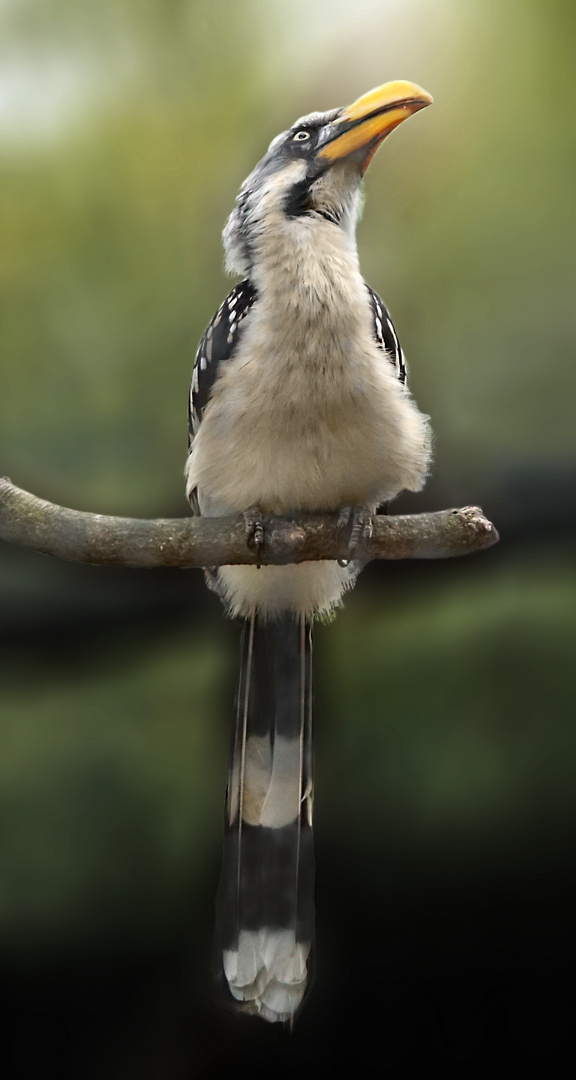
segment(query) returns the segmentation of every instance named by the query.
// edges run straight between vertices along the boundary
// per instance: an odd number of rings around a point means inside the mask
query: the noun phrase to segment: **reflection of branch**
[[[232,564],[280,564],[313,560],[345,558],[347,554],[347,535],[338,527],[336,514],[299,514],[297,519],[266,518],[266,543],[258,559],[254,548],[247,544],[244,517],[161,519],[134,519],[80,512],[54,505],[16,487],[6,478],[0,479],[0,538],[64,559],[99,564],[153,567],[167,566],[184,567]],[[364,559],[442,558],[466,555],[491,546],[499,540],[498,532],[478,507],[415,515],[376,516],[372,537],[358,553]]]

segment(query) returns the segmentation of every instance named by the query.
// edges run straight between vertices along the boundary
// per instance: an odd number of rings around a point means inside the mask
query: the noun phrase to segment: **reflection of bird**
[[[223,234],[228,269],[244,277],[230,292],[202,337],[196,359],[190,397],[190,450],[186,468],[188,494],[195,512],[215,516],[244,512],[252,540],[260,547],[265,539],[262,515],[283,515],[306,511],[340,511],[342,524],[349,523],[351,556],[371,530],[371,513],[403,489],[420,490],[431,458],[428,424],[407,393],[401,348],[384,304],[361,278],[355,240],[362,176],[382,139],[403,120],[433,100],[415,84],[394,81],[368,93],[347,109],[307,115],[273,140],[267,153],[244,183]],[[329,615],[355,580],[360,564],[321,562],[282,566],[229,566],[207,571],[208,583],[221,595],[229,614],[244,620],[227,800],[225,848],[217,905],[217,944],[221,971],[237,1007],[271,1021],[292,1019],[305,993],[313,928],[311,619]]]

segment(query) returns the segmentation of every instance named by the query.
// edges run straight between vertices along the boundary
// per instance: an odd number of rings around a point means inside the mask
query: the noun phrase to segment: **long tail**
[[[305,995],[314,929],[314,863],[312,829],[313,733],[312,642],[310,625],[289,615],[261,624],[255,614],[244,623],[235,706],[235,727],[232,740],[227,797],[223,862],[216,904],[216,939],[217,963],[236,1008],[273,1022],[292,1020]]]

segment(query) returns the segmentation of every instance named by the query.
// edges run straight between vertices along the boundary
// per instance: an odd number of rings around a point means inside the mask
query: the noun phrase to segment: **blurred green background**
[[[336,622],[317,631],[319,987],[309,1015],[321,1016],[329,969],[336,989],[349,975],[333,960],[347,931],[334,915],[334,888],[352,919],[361,909],[371,925],[414,905],[424,938],[435,935],[417,900],[437,889],[452,904],[455,880],[490,895],[524,895],[524,881],[549,881],[568,867],[574,827],[576,572],[574,564],[576,163],[573,92],[576,7],[568,0],[314,0],[215,0],[0,0],[0,471],[38,495],[79,509],[146,517],[187,514],[183,491],[187,392],[197,339],[227,290],[219,235],[240,184],[275,135],[302,113],[346,103],[387,78],[412,78],[434,93],[435,105],[393,134],[370,168],[359,245],[364,276],[387,301],[409,360],[411,388],[435,430],[435,470],[426,492],[396,505],[410,511],[479,503],[502,531],[500,547],[460,563],[371,566]],[[217,1067],[219,1032],[206,989],[212,900],[217,877],[236,637],[196,572],[148,573],[67,565],[2,544],[0,566],[0,940],[10,1001],[32,970],[36,1009],[45,1008],[56,971],[105,970],[100,996],[153,956],[181,958],[179,1006],[142,1008],[156,1017],[143,1042],[117,1032],[123,1076],[188,1076],[190,1045],[200,1054],[196,1068]],[[561,888],[533,909],[548,911],[547,926],[565,927]],[[108,1071],[113,1051],[92,1033],[96,1057]],[[191,1000],[206,1026],[202,1037],[188,1016]],[[173,1034],[175,1011],[197,1032]],[[554,956],[547,932],[536,939]]]

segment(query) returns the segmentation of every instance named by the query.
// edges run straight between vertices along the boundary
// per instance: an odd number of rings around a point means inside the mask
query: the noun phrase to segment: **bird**
[[[226,803],[222,867],[216,900],[215,956],[218,978],[229,1006],[270,1022],[293,1023],[310,986],[314,930],[312,623],[331,618],[360,573],[362,544],[371,534],[373,514],[403,490],[422,490],[431,461],[431,425],[408,392],[404,356],[386,305],[364,281],[359,266],[355,232],[363,201],[363,177],[379,145],[403,120],[432,103],[431,95],[415,83],[392,80],[362,95],[351,106],[305,115],[273,139],[265,155],[243,183],[222,234],[228,271],[239,278],[202,335],[195,359],[189,402],[189,446],[185,469],[187,495],[194,514],[215,517],[243,513],[247,536],[260,553],[265,551],[266,517],[333,511],[348,539],[349,560],[205,568],[207,583],[242,627]]]

